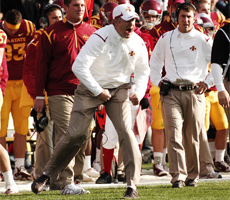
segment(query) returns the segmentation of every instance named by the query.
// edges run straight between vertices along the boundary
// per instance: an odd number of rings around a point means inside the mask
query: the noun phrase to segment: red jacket
[[[35,74],[37,59],[37,54],[39,41],[42,33],[43,33],[44,29],[39,29],[35,34],[35,38],[33,42],[29,45],[27,52],[27,55],[24,62],[23,73],[23,81],[26,87],[29,94],[33,100],[36,96],[35,95]]]
[[[71,24],[64,18],[63,20],[56,23],[47,28],[43,33],[41,37],[38,49],[36,70],[35,85],[36,90],[35,92],[35,96],[44,96],[43,91],[46,89],[48,96],[59,95],[74,95],[74,91],[79,83],[79,81],[76,77],[72,71],[72,65],[81,49],[90,36],[96,29],[87,23],[83,22],[75,26],[75,27]]]

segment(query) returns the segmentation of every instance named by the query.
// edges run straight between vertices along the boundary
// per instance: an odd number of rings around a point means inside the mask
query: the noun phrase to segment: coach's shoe
[[[160,176],[167,176],[168,174],[168,172],[164,169],[162,164],[154,164],[153,167],[153,171],[155,175]]]
[[[230,156],[228,154],[224,156],[224,160],[230,167]]]
[[[126,191],[125,191],[123,199],[139,199],[140,198],[136,189],[135,191],[133,188],[129,187],[128,186]]]
[[[112,177],[108,172],[104,172],[104,173],[100,175],[100,177],[96,180],[96,184],[105,184],[113,182],[112,181]]]
[[[14,179],[17,180],[32,180],[32,177],[30,173],[28,173],[24,166],[20,166],[19,168],[17,167],[15,168],[14,173]]]
[[[219,162],[217,161],[215,162],[214,163],[215,169],[220,172],[230,172],[230,166],[226,163],[223,161]]]
[[[46,188],[46,183],[49,181],[50,177],[45,175],[46,174],[42,174],[40,177],[33,181],[32,186],[31,184],[31,189],[35,194],[42,193],[40,192],[44,191],[45,186]]]
[[[218,178],[222,178],[221,174],[218,172],[212,171],[208,173],[206,177],[202,177],[204,178],[211,179]]]
[[[184,181],[178,180],[179,181],[175,181],[172,186],[172,188],[183,188],[184,186]]]
[[[193,187],[197,187],[197,183],[192,179],[190,179],[186,181],[185,184],[187,186]]]
[[[91,193],[88,191],[83,189],[80,185],[72,183],[67,185],[62,189],[61,194],[64,195],[76,195],[87,194]]]
[[[90,191],[88,190],[86,190],[83,188],[82,187],[80,183],[81,182],[75,182],[75,185],[82,188],[83,192],[82,190],[82,194],[90,194]]]

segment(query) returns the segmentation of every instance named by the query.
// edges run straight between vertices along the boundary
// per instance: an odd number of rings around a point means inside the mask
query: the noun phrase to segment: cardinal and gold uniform
[[[8,35],[7,44],[5,48],[5,51],[9,75],[9,79],[6,86],[5,95],[3,102],[2,110],[1,115],[1,123],[2,127],[0,133],[0,137],[6,136],[8,126],[9,116],[10,112],[11,112],[14,124],[15,132],[21,135],[26,135],[28,132],[28,117],[30,116],[31,104],[30,99],[28,103],[28,94],[26,89],[23,85],[22,74],[23,70],[23,66],[28,44],[32,41],[35,31],[35,26],[31,21],[22,19],[20,26],[16,32],[13,36]],[[6,26],[5,21],[0,21],[0,28],[4,30],[4,26]],[[23,99],[20,98],[23,97]]]

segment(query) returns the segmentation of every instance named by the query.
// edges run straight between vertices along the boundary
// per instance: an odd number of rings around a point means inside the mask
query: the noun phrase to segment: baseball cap
[[[168,0],[168,6],[170,6],[181,3],[185,3],[185,0]]]
[[[117,6],[116,6],[113,11],[113,19],[120,17],[124,20],[127,21],[128,21],[134,18],[139,19],[139,17],[137,13],[136,14],[135,9],[133,5],[129,4],[121,4]]]

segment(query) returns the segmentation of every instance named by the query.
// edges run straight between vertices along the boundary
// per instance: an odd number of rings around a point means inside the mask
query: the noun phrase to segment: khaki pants
[[[88,138],[89,139],[87,131],[89,126],[90,126],[91,120],[95,113],[97,106],[103,103],[88,90],[85,86],[80,84],[75,91],[74,105],[71,113],[71,117],[68,129],[67,134],[62,136],[62,137],[57,144],[52,157],[48,163],[45,169],[46,174],[52,177],[56,177],[60,171],[64,169],[65,167],[71,160],[79,151],[83,144],[87,143]],[[132,131],[131,126],[130,103],[128,97],[128,89],[130,86],[129,84],[125,84],[117,88],[109,90],[111,94],[111,99],[107,102],[105,104],[106,111],[118,133],[120,145],[122,149],[124,162],[126,171],[127,185],[134,185],[138,184],[140,178],[141,166],[141,156],[135,136]]]
[[[182,91],[171,89],[168,96],[161,96],[162,107],[162,111],[165,128],[168,140],[168,152],[170,168],[170,173],[172,177],[171,183],[180,180],[185,181],[188,179],[198,180],[200,169],[199,159],[200,139],[200,135],[205,129],[204,119],[205,115],[205,99],[204,94],[200,95],[195,94],[194,90]]]

